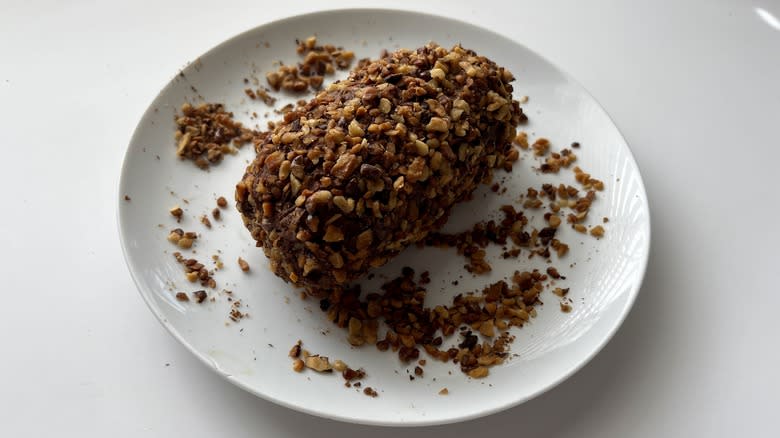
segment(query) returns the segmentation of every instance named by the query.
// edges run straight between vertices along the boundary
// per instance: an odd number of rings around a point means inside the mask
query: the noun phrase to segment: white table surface
[[[213,374],[164,331],[137,294],[122,257],[116,227],[117,182],[124,151],[136,123],[159,89],[188,61],[236,33],[282,17],[323,8],[318,2],[204,1],[69,2],[5,0],[0,7],[0,191],[0,274],[0,437],[79,436],[83,437],[166,436],[286,437],[315,436],[432,437],[480,435],[573,437],[594,436],[777,436],[776,410],[780,404],[780,195],[777,191],[780,156],[780,1],[625,2],[621,1],[483,2],[422,1],[402,3],[406,8],[462,18],[503,33],[537,51],[579,80],[604,105],[626,137],[643,172],[651,204],[653,236],[650,264],[639,299],[619,333],[591,363],[563,384],[536,399],[499,414],[462,424],[400,431],[339,423],[291,411],[247,394]],[[328,2],[331,7],[360,6],[366,2]]]

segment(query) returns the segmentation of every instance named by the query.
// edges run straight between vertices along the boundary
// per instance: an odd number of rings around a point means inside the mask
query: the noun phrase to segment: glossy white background
[[[524,43],[578,79],[604,106],[624,133],[642,170],[653,214],[653,245],[645,283],[635,307],[618,334],[591,363],[565,383],[531,402],[494,416],[457,425],[401,431],[411,437],[483,433],[541,436],[776,436],[773,414],[780,403],[780,335],[779,215],[776,173],[780,157],[780,22],[780,2],[519,2],[476,7],[469,2],[408,2],[408,8],[468,19]],[[136,2],[131,5],[44,1],[3,3],[0,18],[0,129],[2,211],[0,229],[2,304],[0,308],[0,436],[174,436],[291,437],[316,432],[321,437],[364,435],[396,437],[398,430],[347,425],[297,413],[261,400],[227,383],[203,366],[159,326],[136,292],[120,254],[115,221],[116,187],[122,157],[133,128],[155,94],[185,62],[234,34],[280,17],[321,8],[314,2],[267,4],[252,2]],[[361,6],[366,2],[342,2],[339,6]]]

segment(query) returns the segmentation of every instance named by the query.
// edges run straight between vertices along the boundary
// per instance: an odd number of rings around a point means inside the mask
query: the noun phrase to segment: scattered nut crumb
[[[301,352],[301,347],[302,343],[299,339],[296,344],[290,349],[289,353],[289,357],[293,358],[297,358],[300,356]]]
[[[201,303],[206,299],[208,295],[207,294],[204,290],[199,290],[192,293],[195,298],[196,303]]]
[[[522,131],[517,134],[517,135],[514,140],[514,142],[520,146],[524,150],[529,148],[528,136],[526,132]]]
[[[220,162],[225,154],[234,154],[236,151],[233,145],[240,146],[250,141],[254,135],[253,132],[243,127],[241,123],[234,121],[232,113],[226,112],[222,104],[204,103],[194,107],[188,103],[184,103],[181,108],[181,114],[177,116],[175,120],[178,128],[175,134],[175,139],[177,143],[176,155],[183,159],[188,159],[192,161],[201,169],[208,169],[210,165]]]
[[[244,318],[248,317],[250,315],[244,312],[239,309],[242,305],[241,300],[232,301],[231,306],[228,317],[234,322],[238,322]]]
[[[167,240],[183,249],[187,249],[191,248],[195,240],[198,238],[196,232],[186,232],[179,228],[176,228],[169,233]]]
[[[483,366],[480,366],[473,369],[467,373],[469,377],[476,378],[482,378],[486,377],[489,373],[489,371],[487,367]]]
[[[265,104],[269,106],[273,106],[276,102],[276,98],[271,96],[268,89],[264,87],[259,87],[255,92],[258,98],[262,100]]]
[[[347,367],[343,372],[342,375],[343,378],[348,381],[359,380],[365,377],[365,372],[361,369],[355,370]]]
[[[449,393],[448,388],[444,387],[446,388],[442,388],[438,393],[440,395],[448,395]]]
[[[184,234],[183,230],[177,228],[171,231],[166,239],[170,242],[177,245],[182,238]]]
[[[329,362],[328,358],[324,356],[313,355],[311,356],[306,356],[304,359],[304,363],[306,367],[315,371],[320,372],[332,372],[332,366]]]
[[[542,156],[546,154],[550,148],[550,141],[545,138],[538,138],[531,146],[534,152],[534,155],[538,156]]]
[[[243,258],[239,257],[238,259],[238,263],[240,267],[240,268],[243,272],[247,272],[250,270],[250,266],[249,265]]]
[[[333,367],[336,372],[343,372],[348,368],[346,364],[341,360],[335,360],[333,364]]]
[[[316,37],[312,36],[302,41],[298,41],[297,53],[304,57],[303,61],[294,66],[282,65],[275,71],[267,73],[266,78],[269,85],[276,91],[283,90],[291,92],[304,92],[310,88],[316,90],[322,86],[325,75],[333,74],[336,69],[348,69],[354,57],[354,53],[329,44],[318,47]]]
[[[216,288],[216,282],[212,276],[212,274],[204,265],[193,258],[187,259],[179,252],[174,252],[173,255],[176,260],[183,265],[187,279],[192,282],[199,281],[202,286],[206,286],[212,288]]]
[[[177,205],[175,206],[169,210],[170,214],[176,218],[177,222],[180,222],[183,215],[183,210]]]
[[[189,301],[189,299],[186,293],[182,292],[177,292],[175,296],[178,301]]]

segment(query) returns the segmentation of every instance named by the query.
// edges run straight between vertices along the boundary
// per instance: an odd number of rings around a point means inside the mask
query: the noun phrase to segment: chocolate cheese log
[[[270,260],[272,270],[283,279],[308,289],[310,293],[339,287],[363,275],[369,268],[383,265],[409,245],[419,241],[442,226],[456,203],[469,197],[478,184],[490,180],[494,167],[510,169],[518,154],[511,144],[517,125],[526,118],[511,94],[513,74],[487,59],[457,45],[451,51],[433,44],[414,50],[400,50],[383,56],[377,61],[361,63],[345,80],[330,85],[304,106],[286,114],[282,123],[256,141],[256,157],[237,186],[236,198],[244,223]]]

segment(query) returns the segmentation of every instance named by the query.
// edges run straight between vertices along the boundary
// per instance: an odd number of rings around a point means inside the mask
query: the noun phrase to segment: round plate
[[[143,298],[162,324],[197,357],[231,382],[252,393],[285,406],[332,419],[380,425],[421,425],[459,421],[492,413],[526,401],[564,380],[591,359],[617,330],[637,296],[648,259],[650,231],[647,199],[639,172],[626,143],[608,115],[581,86],[542,57],[501,35],[455,20],[417,13],[385,10],[343,10],[298,16],[267,24],[230,39],[197,59],[169,82],[142,117],[127,150],[120,182],[119,230],[126,261]],[[514,72],[516,98],[527,95],[531,99],[523,106],[531,121],[524,128],[532,138],[545,136],[557,151],[576,141],[581,143],[577,164],[607,185],[589,214],[589,226],[608,216],[605,238],[598,240],[563,226],[559,235],[572,249],[560,262],[554,255],[553,263],[566,277],[574,310],[563,314],[554,295],[544,291],[538,317],[516,333],[511,360],[492,369],[487,379],[468,379],[455,365],[428,361],[424,377],[411,381],[407,374],[415,367],[402,364],[395,355],[371,347],[353,348],[346,342],[345,333],[328,322],[315,299],[301,300],[299,293],[269,272],[263,252],[256,248],[233,206],[233,190],[254,152],[249,145],[206,172],[175,157],[174,113],[186,101],[223,102],[245,125],[265,127],[267,111],[272,119],[279,117],[260,101],[246,99],[244,79],[263,78],[279,60],[289,64],[297,62],[294,39],[317,35],[320,41],[354,50],[358,57],[377,57],[381,49],[416,48],[432,40],[449,47],[459,42]],[[443,303],[458,293],[476,290],[519,269],[545,268],[544,260],[501,259],[495,246],[490,251],[493,273],[474,278],[463,270],[464,261],[451,250],[410,248],[377,273],[395,277],[405,265],[432,272],[428,305]],[[457,206],[446,229],[461,230],[514,201],[529,187],[538,187],[544,182],[575,184],[572,171],[566,170],[557,175],[541,175],[532,168],[540,164],[527,152],[507,179],[508,192],[499,196],[482,187],[471,202]],[[214,275],[219,287],[209,292],[214,299],[201,303],[176,301],[174,292],[201,289],[187,280],[171,253],[176,250],[166,239],[169,230],[178,227],[200,233],[193,256],[212,267],[211,256],[218,253],[226,266]],[[287,350],[300,338],[308,350],[366,369],[368,376],[362,385],[375,388],[380,396],[371,399],[355,388],[346,388],[340,376],[293,372]],[[212,210],[219,195],[231,201],[211,230],[205,228],[197,219]],[[250,316],[236,323],[229,319],[230,303],[224,289],[231,290]],[[178,225],[167,211],[178,203],[186,212]],[[253,267],[246,275],[235,262],[240,255]],[[438,395],[446,387],[450,395]]]

